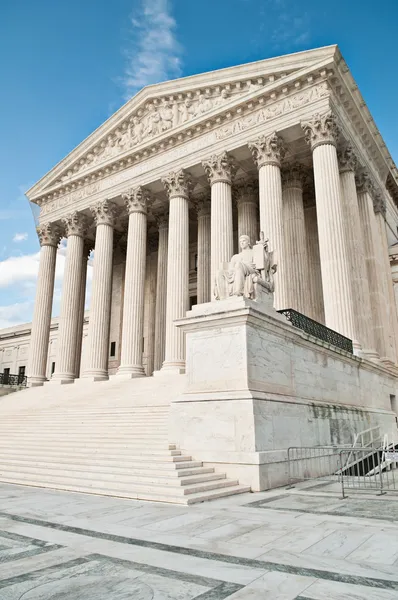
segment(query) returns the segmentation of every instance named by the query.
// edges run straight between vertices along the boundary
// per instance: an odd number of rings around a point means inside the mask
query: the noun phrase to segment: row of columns
[[[356,180],[357,163],[351,148],[345,147],[337,154],[337,124],[331,112],[301,124],[312,151],[316,201],[316,209],[306,216],[303,201],[303,183],[306,173],[301,165],[289,165],[287,169],[281,169],[285,152],[282,139],[276,134],[259,137],[248,145],[258,169],[260,228],[269,240],[270,250],[276,251],[278,267],[275,286],[275,309],[294,308],[305,314],[319,312],[318,321],[324,319],[327,326],[353,339],[355,349],[373,358],[379,357],[385,362],[396,362],[395,334],[398,330],[396,313],[391,310],[392,288],[390,282],[383,210],[374,210],[374,191],[365,175]],[[190,176],[183,169],[170,173],[162,180],[169,202],[169,215],[157,215],[159,234],[155,320],[154,370],[181,373],[185,368],[184,334],[173,325],[175,320],[184,316],[189,306],[189,201],[193,186]],[[228,263],[233,253],[232,184],[237,167],[227,152],[212,156],[202,164],[211,187],[210,204],[206,195],[195,199],[198,221],[198,303],[209,301],[212,296],[212,283],[221,263]],[[121,354],[118,376],[136,377],[144,375],[142,356],[148,205],[151,199],[147,190],[138,186],[123,196],[129,216]],[[85,243],[87,224],[85,216],[76,212],[62,220],[68,241],[58,338],[58,353],[53,381],[72,382],[79,371],[87,262],[89,248]],[[117,207],[109,201],[102,201],[91,207],[96,227],[94,272],[88,336],[88,361],[84,376],[96,379],[107,379],[111,295],[113,234]],[[44,224],[38,229],[42,247],[35,310],[32,327],[29,374],[31,384],[43,383],[45,375],[57,246],[61,233],[54,225]],[[256,195],[252,183],[243,183],[236,192],[238,215],[238,234],[248,234],[254,243],[258,234]],[[306,218],[317,223],[318,236],[307,236]],[[316,277],[320,261],[321,281],[309,286],[310,277]],[[323,292],[323,313],[318,295]]]

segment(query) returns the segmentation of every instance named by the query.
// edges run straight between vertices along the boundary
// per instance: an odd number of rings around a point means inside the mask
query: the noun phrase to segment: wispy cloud
[[[267,38],[272,49],[281,53],[287,53],[296,51],[300,49],[305,49],[309,42],[311,37],[311,22],[309,14],[303,8],[303,3],[297,3],[296,0],[265,0],[259,4],[254,0],[254,4],[258,9],[258,28],[253,37],[252,42],[256,47],[264,47],[264,38]]]
[[[123,83],[125,90],[125,99],[127,100],[144,86],[180,76],[182,71],[181,66],[181,57],[182,49],[176,38],[175,32],[176,28],[176,22],[172,15],[170,0],[141,0],[141,5],[139,10],[131,16],[131,29],[132,37],[129,47],[125,50],[127,61]]]
[[[21,242],[27,240],[28,236],[28,233],[26,232],[20,233],[16,232],[13,238],[13,242],[17,242],[15,243]]]

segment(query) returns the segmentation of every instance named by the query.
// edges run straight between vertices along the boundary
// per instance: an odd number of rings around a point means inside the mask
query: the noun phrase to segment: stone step
[[[12,445],[16,447],[27,451],[37,448],[52,450],[55,444],[57,448],[68,449],[74,447],[90,449],[124,450],[139,450],[145,453],[152,448],[158,452],[162,450],[168,451],[168,444],[163,440],[129,440],[120,442],[112,440],[86,440],[82,439],[70,440],[49,440],[44,438],[27,440],[20,438],[12,441],[15,443],[13,445],[10,440],[3,438],[0,441],[0,453]],[[177,455],[180,453],[178,450],[170,449],[171,454]]]
[[[65,428],[63,433],[67,432],[67,439],[63,440],[60,435],[50,431],[40,431],[40,437],[39,441],[37,431],[20,434],[0,431],[0,446],[7,442],[11,443],[25,441],[56,443],[55,444],[80,441],[89,442],[95,442],[97,441],[119,443],[121,442],[126,443],[130,441],[136,443],[140,443],[144,444],[149,443],[159,443],[167,446],[168,438],[168,434],[148,434],[131,431],[129,432],[123,432],[123,435],[118,435],[115,439],[115,433],[106,435],[105,434],[87,433],[88,434],[78,432]]]
[[[225,479],[216,479],[215,481],[203,482],[181,486],[178,480],[174,480],[168,484],[151,482],[143,483],[137,483],[133,481],[125,482],[115,479],[104,480],[99,478],[95,479],[86,475],[70,477],[64,476],[63,474],[51,475],[40,477],[31,473],[20,472],[14,473],[0,472],[0,481],[14,483],[28,483],[41,487],[54,487],[54,485],[66,485],[71,491],[75,488],[84,486],[89,489],[104,488],[110,487],[115,490],[126,490],[131,489],[134,494],[144,493],[148,494],[152,493],[160,493],[166,496],[177,495],[177,489],[181,495],[187,495],[237,485],[237,481]]]
[[[137,492],[129,490],[106,488],[90,488],[83,485],[77,486],[72,489],[68,485],[62,484],[58,484],[46,485],[29,482],[28,480],[23,481],[17,480],[7,480],[7,483],[19,484],[20,485],[38,487],[46,487],[53,489],[100,495],[158,502],[164,502],[185,505],[189,505],[226,497],[232,495],[251,492],[248,486],[236,485],[229,487],[190,494],[189,496],[183,495],[165,495],[157,491],[143,492],[144,491]]]
[[[220,481],[226,478],[225,474],[218,474],[214,473],[214,468],[212,473],[201,473],[188,476],[178,477],[176,473],[171,471],[163,473],[160,475],[154,474],[150,469],[139,474],[119,471],[96,471],[85,469],[79,469],[71,467],[70,469],[62,469],[62,474],[60,474],[60,470],[56,468],[48,469],[26,464],[20,467],[16,471],[14,466],[0,464],[0,478],[10,476],[15,477],[28,476],[33,480],[46,480],[53,479],[57,481],[59,478],[66,482],[70,480],[85,478],[92,480],[104,482],[117,482],[117,484],[125,484],[131,486],[135,486],[140,484],[147,485],[152,484],[170,486],[187,486],[193,484],[204,484],[213,481]]]
[[[118,473],[133,476],[140,476],[149,474],[161,477],[174,476],[179,478],[214,473],[214,468],[210,467],[203,467],[200,461],[192,461],[184,463],[152,463],[142,466],[138,463],[127,463],[123,462],[123,466],[107,461],[99,461],[83,463],[76,463],[66,460],[50,461],[46,460],[38,461],[33,461],[28,459],[22,460],[9,460],[6,462],[0,461],[0,469],[6,470],[25,471],[27,467],[48,471],[61,469],[63,473],[69,470],[72,471],[95,473]]]
[[[113,460],[122,464],[128,461],[133,462],[135,461],[148,463],[175,463],[192,461],[192,456],[177,454],[173,456],[172,451],[157,452],[149,450],[140,454],[136,453],[118,453],[110,454],[108,451],[104,452],[100,449],[90,453],[79,451],[72,448],[68,451],[60,451],[53,449],[50,451],[37,448],[33,451],[31,449],[27,455],[26,449],[21,449],[18,447],[8,449],[6,448],[0,452],[3,461],[10,458],[18,459],[28,456],[30,460],[34,460],[38,458],[50,458],[57,460],[63,457],[78,462],[88,457],[93,460],[97,459],[102,460]]]

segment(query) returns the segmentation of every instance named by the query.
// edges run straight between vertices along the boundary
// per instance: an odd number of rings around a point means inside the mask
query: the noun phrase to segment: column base
[[[154,376],[159,376],[171,374],[171,375],[178,374],[185,374],[186,370],[185,363],[184,361],[178,362],[167,362],[165,361],[162,366],[160,370],[153,373]]]
[[[27,383],[27,387],[36,387],[43,386],[47,379],[46,377],[36,376],[28,376]]]
[[[141,377],[145,377],[146,376],[144,368],[142,365],[131,365],[127,366],[120,366],[115,376],[118,377],[129,379]]]
[[[89,370],[84,372],[82,376],[79,378],[80,380],[91,381],[105,381],[109,379],[109,376],[107,371],[101,370],[96,370],[92,369],[94,370]]]
[[[390,359],[386,357],[381,357],[380,360],[381,364],[387,367],[396,367],[396,364]]]
[[[60,374],[58,375],[53,375],[53,376],[49,382],[51,384],[65,385],[66,384],[72,384],[76,381],[74,375],[64,374]]]
[[[374,362],[380,362],[380,358],[378,353],[375,350],[371,349],[364,349],[362,352],[362,354],[363,358]]]

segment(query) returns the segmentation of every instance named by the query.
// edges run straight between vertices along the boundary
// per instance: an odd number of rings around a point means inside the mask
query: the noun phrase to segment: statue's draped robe
[[[254,298],[254,284],[259,276],[259,272],[257,271],[253,262],[253,253],[252,249],[247,249],[233,256],[231,260],[229,269],[220,269],[216,275],[214,295],[216,299],[222,300],[230,296],[243,296],[250,299]]]

